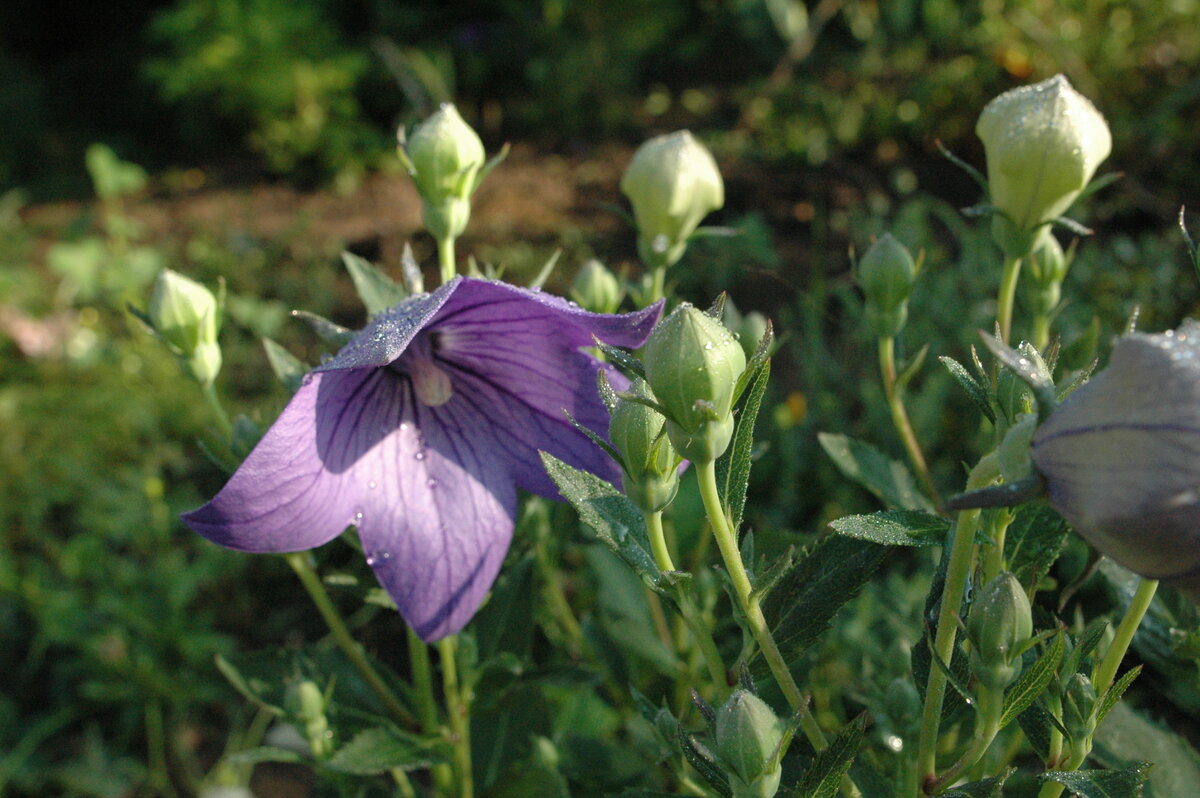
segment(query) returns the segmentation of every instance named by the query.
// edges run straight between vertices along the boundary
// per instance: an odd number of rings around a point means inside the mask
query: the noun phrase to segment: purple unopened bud
[[[1176,330],[1160,334],[1129,334],[1117,340],[1109,367],[1071,394],[1038,430],[1033,439],[1032,460],[1045,479],[1050,502],[1092,545],[1121,565],[1145,577],[1170,581],[1194,598],[1200,598],[1200,323],[1189,321]]]

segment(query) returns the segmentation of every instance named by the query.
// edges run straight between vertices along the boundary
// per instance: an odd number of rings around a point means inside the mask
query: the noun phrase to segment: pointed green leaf
[[[263,338],[263,345],[273,372],[282,384],[293,394],[298,390],[309,370],[307,366],[281,345],[269,338]]]
[[[373,316],[402,302],[408,295],[404,287],[394,281],[366,259],[345,250],[342,254],[342,260],[350,275],[358,295],[365,306],[369,316]]]
[[[686,760],[709,784],[717,793],[725,798],[731,798],[732,794],[727,777],[715,763],[715,758],[709,750],[699,740],[696,735],[686,733],[681,725],[679,729],[678,742]]]
[[[970,375],[964,367],[952,358],[942,355],[939,360],[947,369],[951,375],[972,401],[980,412],[991,422],[995,422],[995,411],[991,404],[987,389]]]
[[[830,522],[829,526],[843,536],[890,546],[935,546],[944,544],[946,535],[951,523],[941,516],[914,510],[889,510],[866,515],[845,516]]]
[[[303,321],[326,343],[336,346],[341,346],[353,339],[355,332],[318,315],[306,311],[294,310],[291,315]]]
[[[842,779],[849,770],[862,745],[865,722],[865,715],[859,715],[832,739],[827,748],[818,753],[794,787],[791,793],[799,798],[833,798],[837,795]]]
[[[738,377],[733,395],[734,405],[738,402],[751,381],[759,378],[759,370],[769,365],[769,357],[773,349],[774,337],[772,322],[768,319],[764,333],[747,363],[746,367]]]
[[[370,775],[386,773],[396,769],[407,771],[427,768],[434,764],[448,761],[448,752],[444,750],[445,745],[430,741],[390,728],[371,728],[358,733],[345,745],[338,749],[324,765],[331,770],[352,775]]]
[[[1098,770],[1052,771],[1041,774],[1039,778],[1043,781],[1053,781],[1064,785],[1080,798],[1141,798],[1151,765],[1143,761],[1133,766],[1119,770]]]
[[[754,442],[754,428],[769,378],[771,364],[767,360],[762,366],[739,415],[729,458],[718,465],[719,470],[725,470],[724,478],[721,483],[724,487],[723,499],[732,528],[736,531],[740,529],[745,505],[752,462],[751,454]]]
[[[1099,724],[1118,702],[1130,685],[1141,673],[1143,665],[1139,664],[1122,675],[1103,696],[1097,708],[1097,724]]]
[[[933,511],[933,506],[918,488],[910,471],[905,464],[891,459],[870,444],[841,434],[819,433],[818,439],[822,447],[845,476],[868,489],[891,509],[903,509]]]
[[[1058,557],[1067,539],[1069,528],[1066,521],[1055,511],[1045,504],[1027,504],[1017,510],[1006,534],[1005,541],[1005,558],[1008,568],[1022,585],[1031,585],[1037,579],[1046,575]]]
[[[605,356],[608,361],[612,363],[623,373],[631,379],[638,378],[645,379],[645,370],[643,364],[637,357],[622,349],[607,344],[595,338],[595,344]]]
[[[927,343],[918,351],[916,355],[905,364],[897,376],[895,383],[897,390],[903,390],[920,370],[923,365],[931,345]]]
[[[582,522],[649,585],[659,586],[659,571],[651,554],[644,517],[634,504],[609,483],[590,473],[576,469],[545,452],[540,452],[544,467],[563,495],[579,514]]]
[[[1017,769],[1010,767],[998,776],[957,786],[941,794],[941,798],[1003,798],[1003,787],[1005,782]]]
[[[839,536],[831,536],[822,540],[805,553],[795,568],[788,572],[765,598],[762,611],[786,662],[793,662],[828,628],[836,612],[859,593],[881,562],[889,548],[872,543]],[[766,670],[765,661],[760,657],[754,661],[755,671],[760,673]]]
[[[1066,650],[1065,634],[1060,631],[1054,638],[1043,654],[1021,675],[1005,694],[1000,728],[1003,728],[1032,705],[1043,693],[1055,675]]]

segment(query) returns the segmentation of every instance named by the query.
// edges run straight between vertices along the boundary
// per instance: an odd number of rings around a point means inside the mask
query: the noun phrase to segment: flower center
[[[407,359],[407,365],[417,399],[423,404],[430,407],[436,407],[447,403],[453,394],[453,388],[450,377],[442,368],[429,359],[418,356],[414,356]]]

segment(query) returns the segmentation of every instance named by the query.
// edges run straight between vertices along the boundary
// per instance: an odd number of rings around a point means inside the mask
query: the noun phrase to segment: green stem
[[[1034,315],[1033,324],[1032,342],[1034,346],[1039,352],[1043,352],[1048,345],[1050,336],[1050,316],[1046,313],[1039,312]]]
[[[1003,343],[1009,343],[1011,335],[1011,329],[1016,290],[1022,261],[1020,257],[1005,259],[997,302],[997,323],[1000,329],[1000,336]]]
[[[442,731],[433,687],[432,670],[428,646],[407,623],[405,625],[414,698],[421,729],[427,736],[438,736]],[[454,795],[454,777],[450,765],[443,763],[434,765],[431,771],[436,792],[440,795],[448,797]]]
[[[1158,586],[1158,580],[1140,578],[1138,586],[1130,603],[1101,662],[1093,673],[1092,683],[1097,695],[1102,696],[1112,684],[1118,668],[1126,653],[1141,622],[1150,606]]]
[[[880,337],[878,342],[880,370],[886,398],[891,414],[894,426],[902,441],[909,458],[927,494],[936,506],[940,506],[940,498],[932,479],[927,463],[910,422],[901,394],[897,388],[894,337]]]
[[[955,782],[968,769],[974,765],[982,758],[1000,730],[1003,705],[1003,689],[997,690],[985,688],[980,689],[978,697],[978,714],[970,746],[958,761],[930,783],[927,793],[934,794],[942,791]]]
[[[656,265],[651,267],[652,280],[650,296],[646,304],[649,305],[665,297],[665,278],[667,269],[665,265]]]
[[[416,719],[398,700],[366,657],[361,647],[353,637],[309,561],[309,556],[306,552],[284,553],[284,558],[296,573],[328,627],[335,641],[349,660],[396,721],[405,726],[416,726]]]
[[[991,536],[993,545],[986,550],[983,559],[982,571],[979,584],[984,585],[988,584],[1004,570],[1004,553],[1007,530],[1011,523],[1013,517],[1010,511],[1004,509],[996,512]]]
[[[934,642],[934,655],[948,667],[953,656],[964,589],[975,554],[974,536],[980,515],[979,509],[959,511],[956,521]],[[925,785],[936,781],[936,753],[940,721],[947,678],[943,669],[931,662],[927,683],[918,751],[919,776]],[[981,460],[968,478],[967,490],[974,490],[991,482],[995,475],[994,459],[989,455]]]
[[[728,520],[718,492],[713,461],[703,463],[694,463],[703,505],[728,574],[751,631],[772,673],[793,711],[799,713],[801,730],[818,753],[827,747],[827,742],[808,705],[793,677],[770,631],[762,611],[759,597],[754,592],[737,546],[736,535]],[[842,792],[849,797],[859,798],[861,794],[848,776],[842,779]]]
[[[457,639],[452,635],[437,641],[442,671],[443,689],[452,734],[454,767],[459,787],[456,798],[473,798],[473,782],[470,731],[470,707],[471,701],[470,688],[459,684],[457,664]]]
[[[455,236],[448,236],[437,239],[437,245],[439,260],[441,283],[445,284],[454,278],[457,273],[455,253]]]
[[[215,383],[209,382],[202,385],[202,391],[206,400],[213,412],[217,424],[221,433],[225,438],[227,442],[233,439],[233,427],[227,414],[216,392]]]
[[[563,590],[561,574],[551,560],[548,548],[549,533],[546,527],[548,521],[543,517],[538,520],[542,525],[535,540],[535,549],[536,563],[544,584],[544,593],[552,616],[565,636],[572,655],[576,655],[583,650],[583,635],[581,627]]]
[[[711,634],[704,622],[700,611],[692,597],[682,585],[677,585],[675,589],[676,601],[680,609],[680,613],[704,659],[710,676],[718,690],[723,694],[728,685],[727,670]],[[676,571],[666,541],[662,521],[662,512],[644,513],[652,550],[658,567],[662,571]]]

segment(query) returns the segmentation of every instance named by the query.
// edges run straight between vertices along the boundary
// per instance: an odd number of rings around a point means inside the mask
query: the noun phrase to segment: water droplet
[[[431,489],[435,488],[439,485],[436,479],[429,479],[427,483],[427,487]]]
[[[423,450],[419,450],[414,454],[414,459],[421,461],[425,459],[425,454]]]
[[[377,483],[373,480],[368,482],[368,486],[367,484],[368,489],[372,490],[376,489],[377,485]]]
[[[704,349],[709,350],[713,350],[714,346],[713,342],[710,341],[705,343],[704,348]]]
[[[402,431],[406,431],[408,428],[408,424],[407,422],[403,422],[399,425],[399,429]]]
[[[356,525],[361,523],[364,517],[362,511],[356,511],[353,517],[353,521]]]

